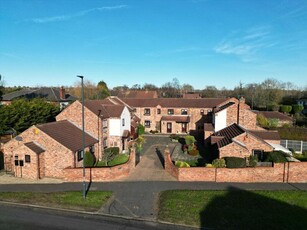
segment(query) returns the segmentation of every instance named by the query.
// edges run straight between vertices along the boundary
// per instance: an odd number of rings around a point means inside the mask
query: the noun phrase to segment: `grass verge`
[[[230,190],[228,191],[166,191],[161,193],[159,203],[159,211],[158,216],[159,220],[167,221],[178,224],[183,224],[206,228],[223,229],[306,229],[307,223],[307,192],[303,191],[252,191]]]
[[[90,191],[87,195],[86,199],[84,200],[80,191],[71,191],[67,192],[52,192],[48,193],[42,192],[1,192],[0,197],[0,201],[7,201],[11,202],[29,204],[45,206],[58,208],[87,211],[96,211],[100,209],[107,201],[112,195],[112,192],[106,191]]]

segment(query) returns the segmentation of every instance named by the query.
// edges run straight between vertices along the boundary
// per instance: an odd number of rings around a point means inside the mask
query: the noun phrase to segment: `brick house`
[[[129,110],[126,105],[120,104],[116,104],[112,101],[108,100],[89,100],[84,102],[85,124],[85,130],[93,136],[98,139],[98,150],[97,150],[99,154],[98,158],[101,159],[102,155],[103,149],[109,147],[119,147],[121,152],[127,149],[127,143],[130,139],[131,125],[131,115]],[[58,115],[56,118],[57,121],[64,120],[69,120],[75,124],[79,127],[82,127],[82,105],[79,101],[75,101]]]
[[[261,156],[264,151],[269,152],[274,150],[274,146],[280,142],[280,138],[278,132],[276,131],[248,130],[235,123],[216,132],[211,135],[211,142],[212,148],[218,156],[216,157],[220,158],[228,156],[243,157],[247,157],[251,155],[259,155]]]
[[[112,100],[118,101],[130,107],[135,115],[140,118],[140,123],[144,125],[146,132],[155,131],[163,133],[183,134],[191,132],[199,133],[203,133],[204,129],[204,124],[210,115],[214,107],[215,107],[222,103],[226,103],[230,99],[214,98],[202,98],[194,99],[172,98],[137,99],[125,98],[114,98],[113,96]]]
[[[67,120],[62,120],[64,121],[53,122],[40,125],[35,125],[26,130],[16,138],[4,144],[3,149],[5,170],[13,173],[17,177],[21,177],[29,179],[40,179],[46,177],[63,178],[63,170],[68,167],[80,167],[83,165],[82,142],[82,130]],[[85,151],[89,151],[97,157],[97,146],[98,140],[88,133],[85,133]]]

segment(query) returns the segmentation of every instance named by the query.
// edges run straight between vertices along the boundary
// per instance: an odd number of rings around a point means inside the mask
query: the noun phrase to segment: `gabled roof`
[[[215,136],[220,136],[224,137],[224,138],[217,142],[218,147],[220,148],[225,146],[231,143],[233,138],[237,136],[238,136],[246,131],[238,125],[234,123],[234,124],[231,125],[223,129],[218,131],[213,134]]]
[[[109,118],[120,117],[122,113],[125,106],[123,105],[116,105],[111,102],[108,100],[88,100],[84,102],[84,106],[97,115],[101,116],[104,118]]]
[[[233,102],[229,102],[225,104],[214,109],[215,114],[216,113],[221,111],[233,105],[234,104],[236,103]]]
[[[11,101],[15,99],[22,98],[30,99],[37,98],[43,98],[49,101],[55,102],[72,101],[77,99],[75,97],[70,95],[71,94],[65,94],[65,98],[61,98],[60,95],[60,89],[56,88],[48,87],[41,87],[43,88],[38,88],[30,89],[26,88],[21,90],[9,93],[10,94],[3,95],[2,100],[5,101]]]
[[[186,115],[173,115],[171,116],[162,116],[161,121],[174,121],[178,123],[186,123],[190,122],[190,117]]]
[[[74,152],[81,150],[82,150],[82,130],[80,129],[72,123],[66,120],[62,120],[64,121],[60,121],[48,123],[40,125],[36,125],[37,128],[45,133],[53,139],[55,140],[67,148]],[[91,136],[87,133],[85,133],[85,147],[91,146],[98,142],[98,140]]]
[[[36,143],[34,142],[26,142],[28,143],[23,144],[34,152],[38,154],[39,154],[45,151],[43,148]]]
[[[122,101],[133,107],[157,107],[159,104],[161,107],[168,108],[212,108],[226,101],[228,99],[220,98],[202,98],[194,99],[172,98],[165,98],[143,99],[136,99],[122,98]]]
[[[126,90],[128,91],[124,91],[118,92],[116,96],[120,98],[131,98],[148,99],[157,98],[158,96],[158,95],[157,91],[143,90]]]
[[[258,114],[262,114],[265,117],[269,119],[275,119],[287,121],[291,121],[294,119],[282,113],[275,111],[257,111],[254,113]]]

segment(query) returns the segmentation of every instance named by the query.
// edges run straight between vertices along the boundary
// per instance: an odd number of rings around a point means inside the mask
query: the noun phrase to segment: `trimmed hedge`
[[[246,160],[245,158],[233,157],[224,157],[227,169],[228,168],[242,168],[246,167]]]

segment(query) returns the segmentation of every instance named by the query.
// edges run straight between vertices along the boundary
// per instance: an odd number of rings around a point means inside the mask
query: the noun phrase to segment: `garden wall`
[[[111,167],[99,167],[85,168],[85,171],[86,181],[98,182],[105,181],[112,181],[129,175],[130,171],[135,168],[135,151],[136,150],[132,149],[130,155],[129,160],[124,164]],[[83,181],[83,168],[73,168],[69,167],[69,168],[64,169],[64,177],[65,181],[72,182],[79,182]]]
[[[245,183],[260,182],[268,182],[291,183],[307,183],[307,162],[297,162],[279,163],[275,163],[273,167],[238,168],[234,169],[224,168],[208,168],[202,167],[180,168],[176,167],[172,162],[169,151],[165,150],[165,170],[173,176],[179,181],[194,181],[217,182],[241,182]]]

